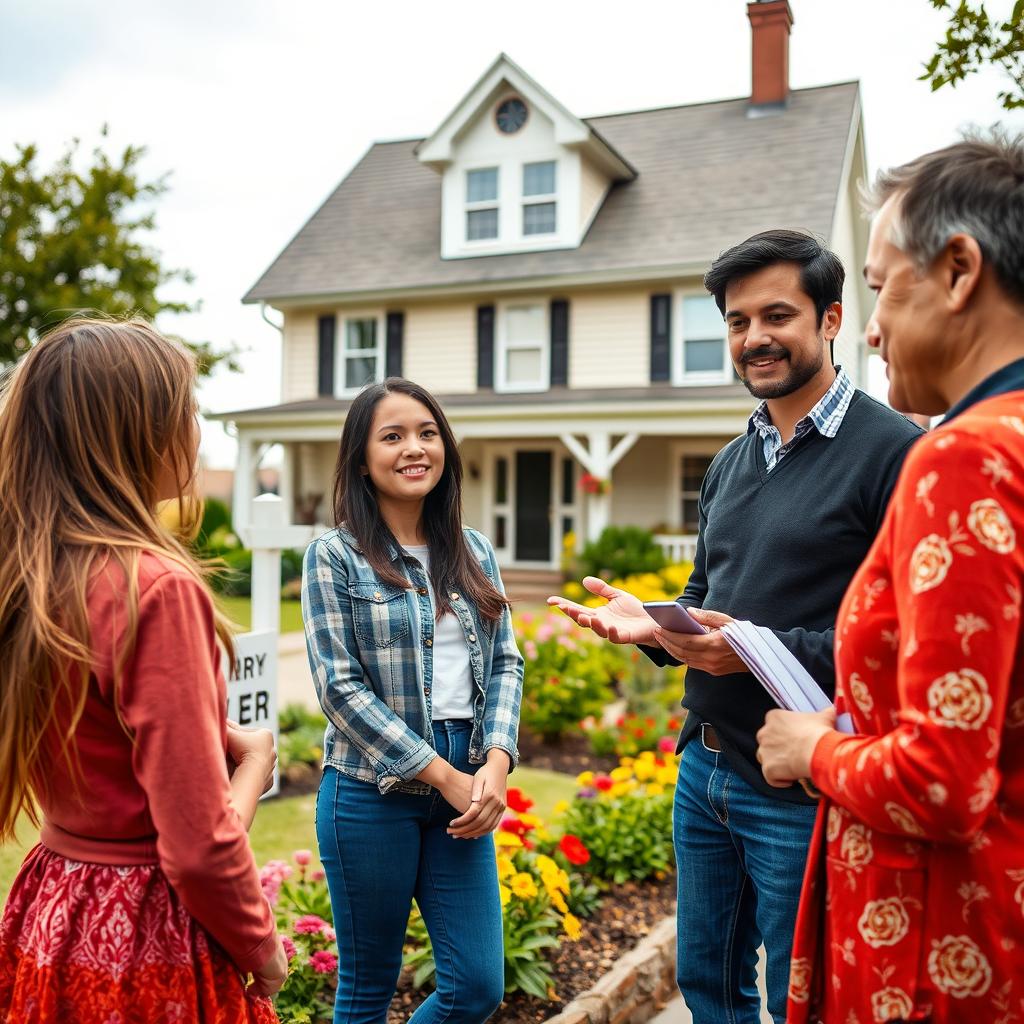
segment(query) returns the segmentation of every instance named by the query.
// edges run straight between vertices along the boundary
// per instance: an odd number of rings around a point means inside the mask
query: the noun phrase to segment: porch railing
[[[670,563],[692,562],[695,556],[697,541],[697,535],[654,534],[654,541],[661,547]]]

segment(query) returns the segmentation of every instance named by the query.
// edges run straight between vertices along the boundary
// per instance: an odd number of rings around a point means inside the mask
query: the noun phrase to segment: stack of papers
[[[786,710],[805,712],[821,711],[834,705],[807,671],[770,629],[745,621],[734,620],[721,627],[721,633],[763,686],[778,706]],[[845,733],[854,733],[851,715],[843,714],[838,716],[836,728]]]

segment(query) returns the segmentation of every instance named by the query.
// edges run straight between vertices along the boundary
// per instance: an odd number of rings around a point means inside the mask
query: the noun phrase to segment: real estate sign
[[[267,728],[273,732],[276,748],[279,737],[277,693],[277,652],[279,637],[278,631],[261,631],[242,634],[235,637],[235,661],[225,667],[228,695],[228,718],[246,728]],[[274,783],[266,795],[276,795],[279,790],[279,772],[275,768]]]

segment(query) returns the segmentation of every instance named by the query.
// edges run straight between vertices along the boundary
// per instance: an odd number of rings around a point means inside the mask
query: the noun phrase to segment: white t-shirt
[[[448,613],[435,622],[433,646],[432,720],[473,719],[474,686],[467,643],[463,627],[454,613]],[[430,578],[429,548],[425,545],[404,546],[405,553],[421,562],[427,575],[427,584],[435,606],[436,600]]]

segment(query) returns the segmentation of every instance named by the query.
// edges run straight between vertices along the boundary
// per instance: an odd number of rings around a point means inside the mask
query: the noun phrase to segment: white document
[[[776,703],[785,710],[808,712],[821,711],[834,705],[807,671],[770,629],[745,621],[736,620],[722,626],[721,633]],[[838,716],[836,728],[845,733],[854,733],[851,716],[843,714]]]

